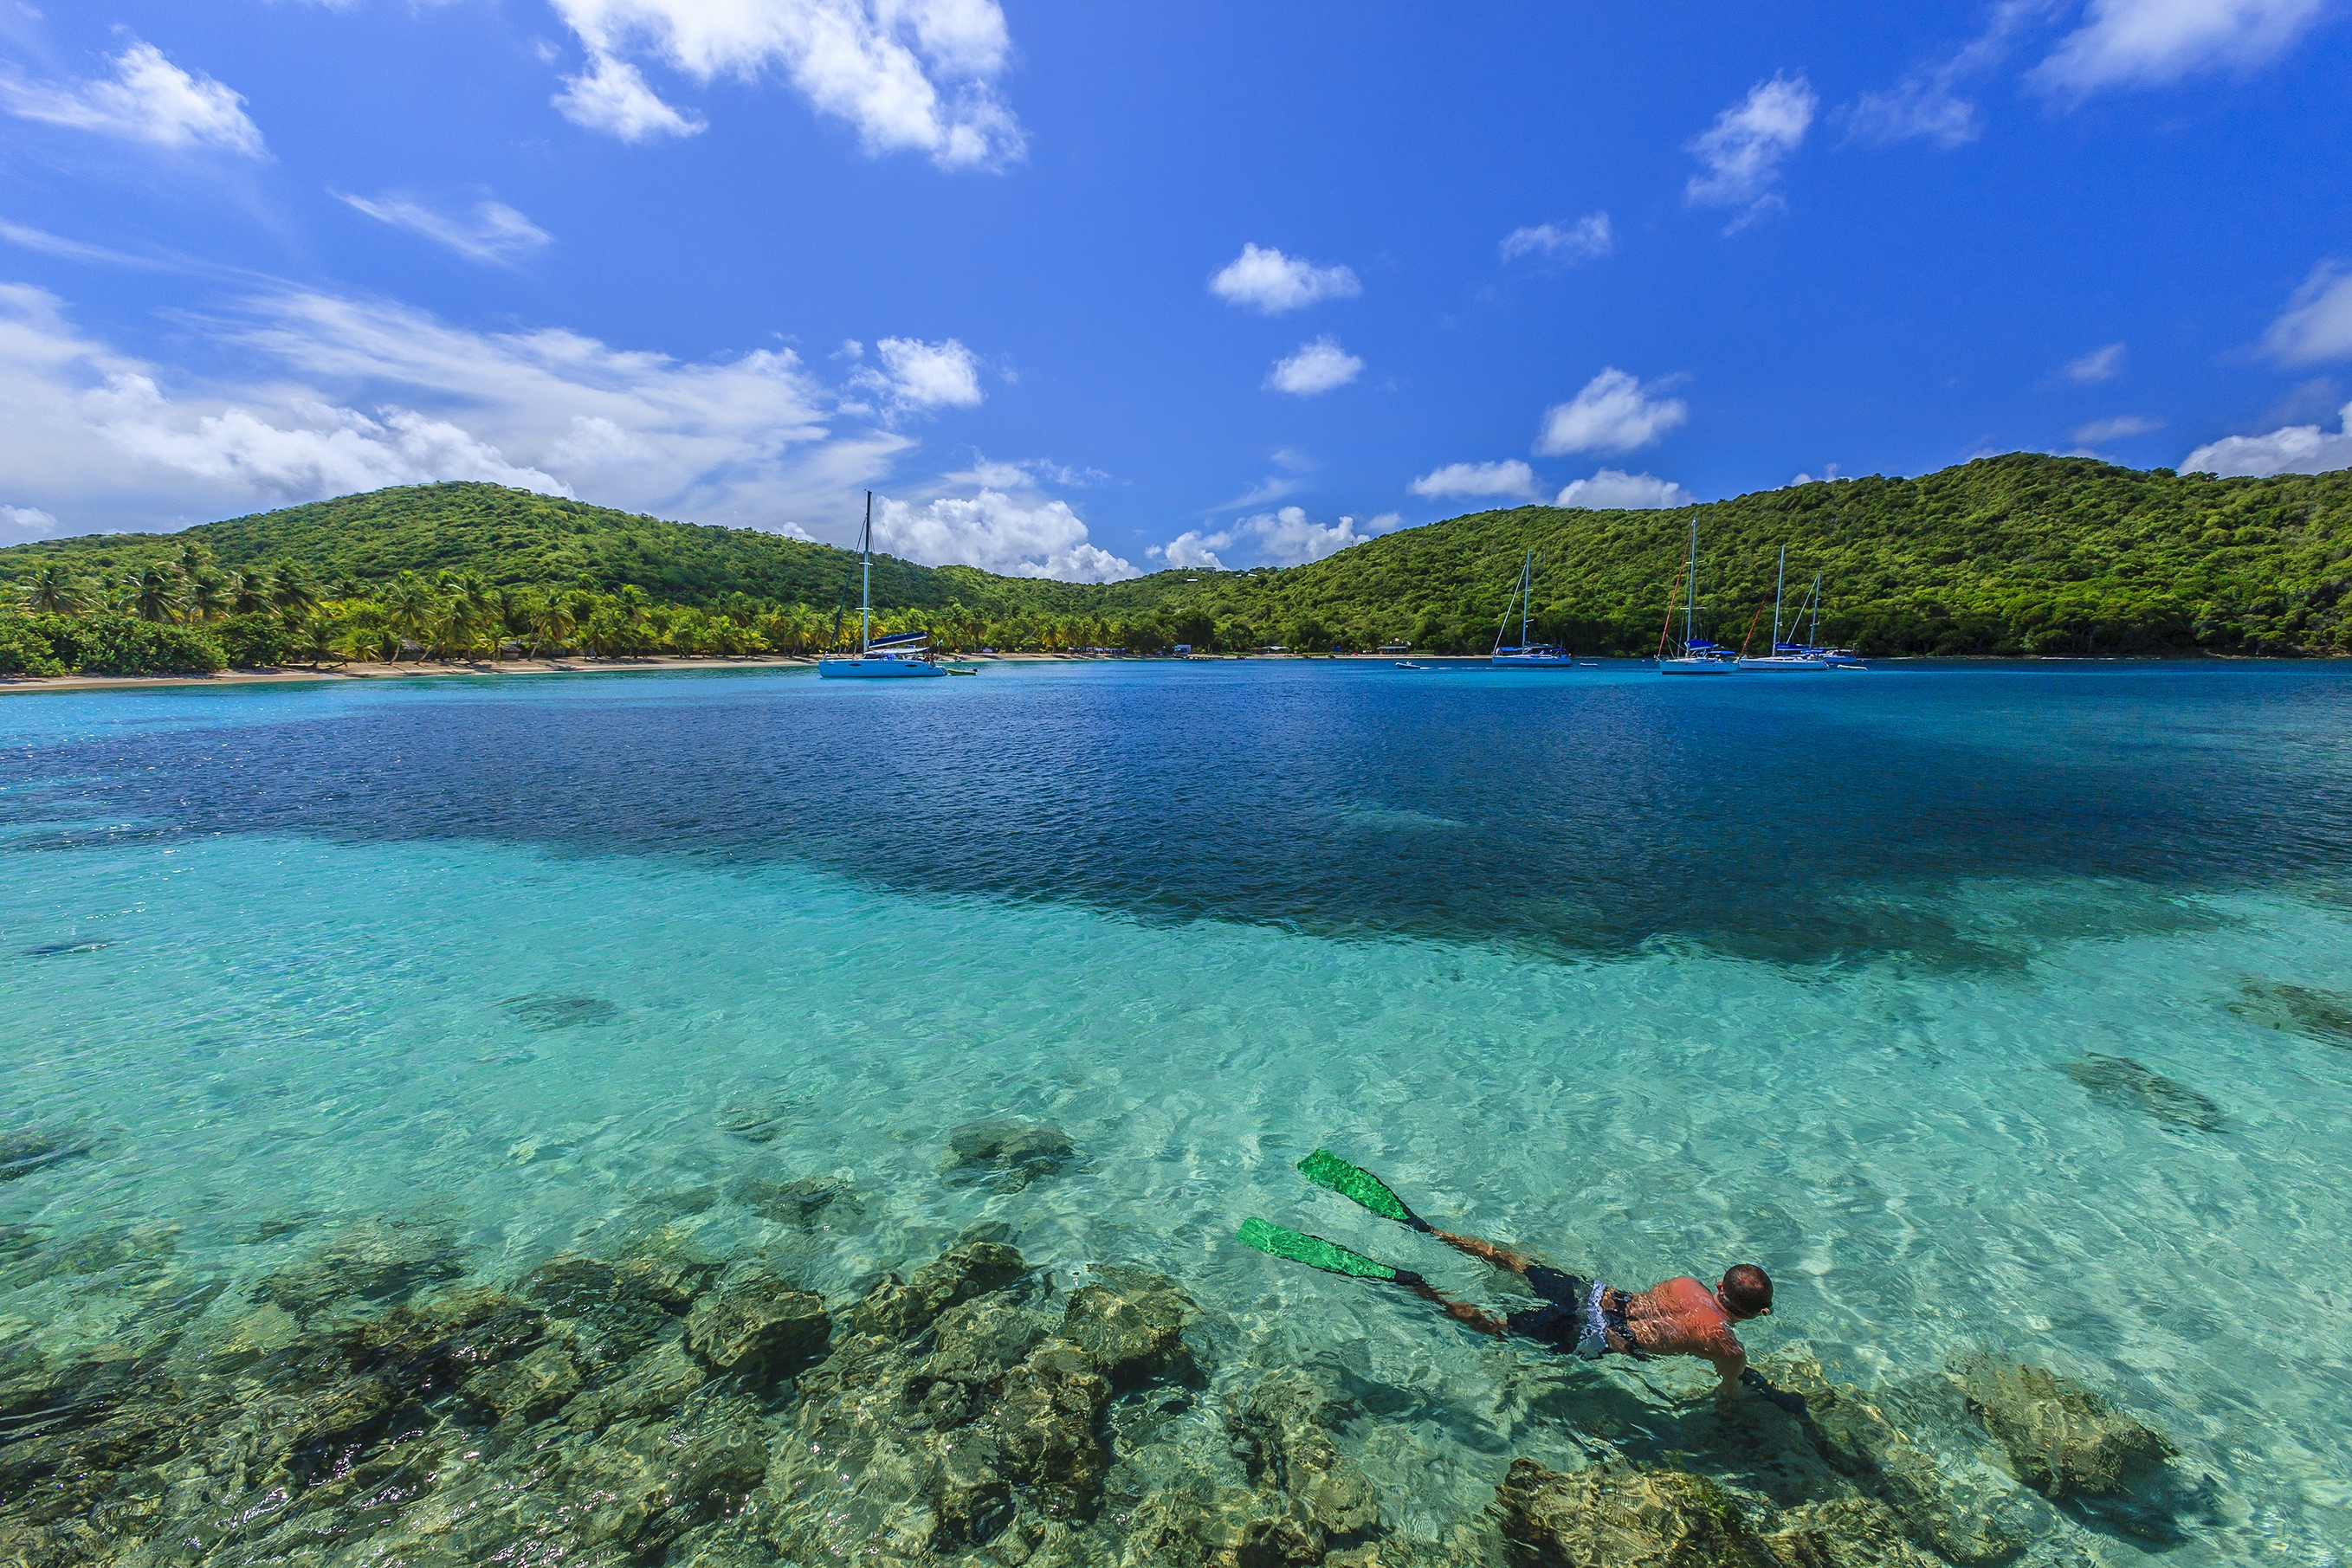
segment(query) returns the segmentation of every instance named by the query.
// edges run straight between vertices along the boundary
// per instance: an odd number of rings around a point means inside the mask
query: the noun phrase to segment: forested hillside
[[[1792,601],[1822,577],[1822,637],[1874,653],[2315,653],[2352,651],[2341,601],[2352,580],[2352,474],[2224,480],[2017,453],[1908,479],[1864,478],[1815,483],[1668,512],[1583,511],[1535,507],[1475,514],[1391,535],[1305,567],[1250,571],[1166,571],[1108,586],[1061,584],[877,558],[874,595],[894,625],[930,625],[950,643],[1017,646],[1366,647],[1402,639],[1426,652],[1483,652],[1490,643],[1525,551],[1537,551],[1536,631],[1583,652],[1651,653],[1680,588],[1691,523],[1699,528],[1699,630],[1736,647],[1770,592],[1779,551],[1786,545]],[[594,601],[693,608],[693,625],[722,612],[799,645],[828,636],[832,612],[856,590],[854,555],[755,531],[688,526],[483,484],[442,484],[342,497],[163,535],[94,536],[0,549],[0,580],[68,580],[86,586],[85,601],[127,609],[125,582],[196,551],[227,573],[308,573],[326,602],[373,603],[425,580],[548,600],[571,593],[583,625]]]

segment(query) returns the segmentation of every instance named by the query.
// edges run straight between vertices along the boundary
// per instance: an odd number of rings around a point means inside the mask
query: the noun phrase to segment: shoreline
[[[818,656],[771,654],[713,656],[660,654],[631,657],[513,659],[496,662],[387,663],[357,661],[333,666],[231,669],[211,674],[37,676],[0,674],[0,694],[187,686],[207,686],[528,674],[623,674],[657,671],[814,667]],[[973,663],[1109,663],[1108,656],[1068,653],[1008,653],[968,656]]]
[[[521,659],[488,663],[389,664],[360,661],[331,667],[231,669],[209,674],[0,676],[0,695],[28,693],[532,674],[626,674],[661,671],[814,667],[817,656],[767,654],[711,657],[666,654],[607,659]],[[960,656],[971,663],[1166,663],[1277,661],[1375,663],[1399,662],[1401,656],[1388,653],[1125,655],[1027,653],[1005,653]],[[2132,664],[2177,663],[2326,663],[2326,657],[2202,653],[2192,655],[2042,656],[1942,655],[1875,657],[1873,664],[1899,665],[1918,663]],[[1477,667],[1485,662],[1479,655],[1424,654],[1427,660]],[[1641,664],[1651,661],[1595,655],[1600,664]]]

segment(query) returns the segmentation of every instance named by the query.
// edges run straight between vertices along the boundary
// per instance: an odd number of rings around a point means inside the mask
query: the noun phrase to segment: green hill
[[[1696,612],[1702,633],[1737,646],[1770,591],[1778,551],[1787,546],[1792,595],[1823,574],[1822,637],[1874,653],[2352,652],[2340,601],[2352,582],[2352,474],[2225,480],[2016,453],[1907,480],[1874,477],[1815,483],[1668,512],[1567,510],[1538,507],[1485,512],[1392,534],[1305,567],[1250,571],[1168,571],[1105,586],[1055,583],[877,559],[875,601],[916,618],[956,604],[1000,643],[1033,637],[1057,618],[1080,622],[1078,640],[1352,648],[1401,638],[1425,651],[1482,652],[1490,643],[1525,551],[1538,552],[1536,630],[1581,651],[1644,654],[1655,649],[1696,517],[1702,552]],[[826,612],[856,589],[853,554],[759,532],[678,524],[483,484],[449,483],[344,497],[163,535],[90,536],[0,549],[0,581],[58,562],[79,577],[100,579],[171,559],[193,538],[226,570],[297,564],[364,599],[401,571],[476,571],[496,584],[563,588],[584,579],[606,594],[633,583],[656,601],[705,608],[804,605]]]

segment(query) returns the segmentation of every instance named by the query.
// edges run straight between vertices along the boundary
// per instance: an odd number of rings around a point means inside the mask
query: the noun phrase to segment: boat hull
[[[1825,660],[1814,658],[1773,656],[1756,658],[1741,658],[1736,666],[1740,673],[1765,674],[1803,674],[1829,672],[1833,666]]]
[[[1730,662],[1703,659],[1662,659],[1657,662],[1658,673],[1668,675],[1727,675],[1738,674],[1738,667]]]
[[[873,679],[892,679],[941,677],[948,673],[936,666],[915,660],[851,659],[820,659],[818,668],[821,678]]]
[[[1490,667],[1498,670],[1523,670],[1546,671],[1570,670],[1579,666],[1572,657],[1561,656],[1558,657],[1528,655],[1495,655],[1490,660]]]

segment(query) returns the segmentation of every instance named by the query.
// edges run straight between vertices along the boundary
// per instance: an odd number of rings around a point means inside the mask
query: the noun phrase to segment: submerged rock
[[[1722,1489],[1703,1478],[1675,1469],[1645,1470],[1611,1463],[1564,1474],[1518,1458],[1496,1494],[1502,1531],[1514,1561],[1529,1568],[1781,1568],[1772,1552]]]
[[[1274,1537],[1295,1535],[1311,1546],[1313,1560],[1332,1545],[1360,1539],[1379,1527],[1380,1512],[1375,1491],[1360,1469],[1341,1455],[1326,1427],[1335,1414],[1330,1398],[1302,1372],[1273,1374],[1255,1387],[1230,1426],[1244,1452],[1251,1480],[1262,1489],[1285,1495],[1291,1504],[1281,1511],[1293,1531],[1262,1531],[1271,1547]]]
[[[2178,1451],[2165,1437],[2096,1394],[2042,1368],[1979,1356],[1964,1357],[1953,1366],[1964,1385],[1968,1406],[2002,1448],[2020,1480],[2050,1497],[2124,1498],[2147,1484]]]
[[[521,1293],[553,1318],[566,1321],[575,1352],[591,1366],[616,1365],[627,1361],[671,1330],[716,1271],[715,1264],[689,1257],[658,1255],[611,1260],[569,1253],[550,1260],[524,1279]]]
[[[54,1126],[0,1131],[0,1183],[11,1182],[66,1161],[90,1155],[98,1146],[99,1135],[89,1129],[70,1126]]]
[[[1091,1355],[1116,1387],[1129,1387],[1155,1377],[1193,1382],[1202,1375],[1193,1353],[1182,1337],[1185,1327],[1200,1316],[1199,1305],[1171,1279],[1139,1268],[1113,1267],[1097,1270],[1096,1281],[1075,1291],[1064,1314],[1062,1335]]]
[[[740,1099],[725,1103],[718,1109],[713,1121],[722,1133],[748,1143],[763,1145],[772,1141],[782,1130],[786,1114],[795,1107],[795,1103],[787,1098],[769,1096]]]
[[[854,1189],[845,1183],[824,1177],[805,1177],[785,1180],[759,1176],[744,1176],[730,1183],[726,1191],[730,1199],[767,1219],[805,1228],[832,1225],[860,1211]]]
[[[535,993],[504,999],[496,1005],[528,1030],[544,1032],[576,1027],[591,1027],[609,1023],[619,1014],[616,1004],[593,996],[573,996],[551,993]]]
[[[457,1279],[464,1272],[454,1244],[439,1228],[415,1221],[370,1219],[352,1224],[305,1257],[273,1271],[251,1291],[255,1301],[276,1303],[299,1317],[336,1303],[388,1301],[408,1296],[420,1288]]]
[[[2117,1108],[2137,1111],[2165,1124],[2210,1132],[2223,1129],[2225,1119],[2221,1108],[2210,1098],[2128,1058],[2090,1053],[2065,1068],[2066,1074],[2089,1091],[2095,1099]]]
[[[698,1299],[685,1321],[686,1347],[720,1375],[739,1379],[750,1391],[761,1393],[821,1357],[832,1327],[820,1297],[759,1272]]]
[[[971,1242],[954,1248],[923,1267],[907,1282],[887,1281],[843,1314],[843,1325],[853,1333],[898,1340],[908,1339],[929,1326],[948,1308],[1009,1284],[1027,1272],[1028,1266],[1015,1249],[998,1242]]]
[[[1913,1542],[1902,1519],[1885,1504],[1865,1497],[1802,1505],[1780,1514],[1764,1541],[1780,1568],[1938,1568],[1942,1561]]]
[[[1058,1124],[1002,1116],[969,1123],[951,1130],[941,1168],[944,1173],[967,1173],[992,1179],[1002,1188],[1012,1191],[1059,1170],[1075,1157],[1074,1146]]]
[[[2352,1048],[2352,993],[2294,985],[2248,981],[2241,987],[2242,999],[2229,1004],[2231,1011],[2268,1027],[2298,1033],[2328,1044]]]
[[[1972,1427],[1954,1383],[1939,1375],[1873,1396],[1829,1380],[1812,1356],[1793,1351],[1762,1358],[1757,1364],[1779,1391],[1752,1401],[1739,1431],[1768,1441],[1756,1480],[1785,1509],[1864,1498],[1885,1504],[1913,1540],[1961,1568],[1992,1568],[2016,1560],[2057,1526],[2050,1506],[1987,1464],[1939,1455],[1912,1434]],[[1825,1468],[1854,1489],[1843,1494],[1821,1471]]]

